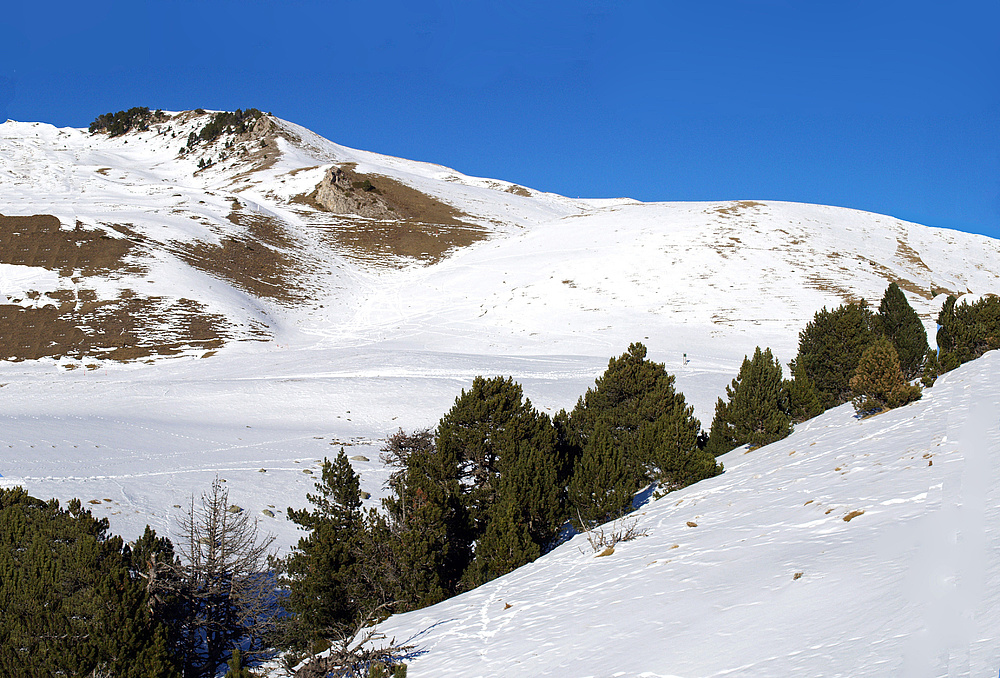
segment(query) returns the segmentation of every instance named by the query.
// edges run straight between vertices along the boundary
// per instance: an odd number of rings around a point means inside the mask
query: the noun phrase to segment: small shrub
[[[587,539],[593,552],[604,550],[599,556],[609,555],[614,552],[614,546],[619,543],[630,541],[648,534],[646,530],[637,530],[638,519],[634,518],[630,520],[614,521],[606,532],[604,526],[586,529]]]

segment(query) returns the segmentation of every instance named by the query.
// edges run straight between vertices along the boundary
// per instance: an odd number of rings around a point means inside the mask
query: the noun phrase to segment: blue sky
[[[484,2],[449,0],[358,2],[108,1],[96,4],[52,2],[4,10],[0,50],[0,117],[82,127],[101,113],[142,105],[170,110],[261,108],[346,145],[449,166],[468,174],[495,177],[571,196],[632,197],[643,200],[778,199],[855,207],[932,225],[1000,236],[1000,2],[761,1],[695,2]]]

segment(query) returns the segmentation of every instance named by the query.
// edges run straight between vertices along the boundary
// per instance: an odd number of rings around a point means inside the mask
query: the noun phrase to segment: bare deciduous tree
[[[262,640],[273,625],[280,608],[275,587],[275,577],[268,564],[274,536],[259,534],[257,521],[239,507],[229,503],[228,491],[217,477],[208,492],[202,494],[198,502],[192,497],[189,508],[179,521],[179,535],[176,549],[179,559],[163,566],[170,569],[169,575],[149,579],[179,598],[182,610],[176,624],[183,660],[185,677],[212,677],[224,665],[233,649],[240,646],[246,663],[261,658],[266,651]]]

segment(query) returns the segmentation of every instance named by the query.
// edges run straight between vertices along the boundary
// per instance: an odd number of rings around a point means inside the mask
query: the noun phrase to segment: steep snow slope
[[[118,138],[35,123],[0,124],[0,216],[53,215],[56,223],[0,221],[0,314],[5,350],[20,341],[45,358],[0,363],[0,475],[42,497],[82,498],[126,537],[138,536],[147,522],[168,533],[178,509],[220,473],[238,504],[256,512],[285,548],[297,538],[280,509],[304,505],[317,461],[349,442],[370,503],[377,506],[384,474],[378,461],[379,440],[396,429],[432,426],[476,375],[511,375],[522,384],[534,404],[551,413],[572,405],[614,357],[638,339],[672,374],[706,427],[716,399],[755,345],[770,346],[784,362],[794,357],[798,332],[819,308],[862,296],[875,304],[890,280],[897,280],[930,327],[944,292],[1000,293],[1000,242],[985,237],[926,227],[855,210],[772,202],[642,204],[631,200],[574,200],[444,168],[342,147],[291,123],[265,116],[245,135],[228,135],[181,150],[211,115],[186,112]],[[309,196],[338,168],[380,185],[418,215],[394,220],[330,213]],[[93,350],[61,350],[60,336],[84,333]],[[53,314],[61,314],[49,335],[37,336]]]
[[[802,425],[786,440],[748,452],[743,447],[723,456],[726,473],[643,505],[634,515],[637,528],[648,535],[616,546],[612,555],[597,557],[581,534],[539,560],[475,590],[429,608],[390,618],[380,630],[414,647],[409,676],[601,676],[995,676],[1000,660],[1000,387],[996,383],[1000,354],[996,351],[943,377],[918,403],[859,422],[848,404]]]

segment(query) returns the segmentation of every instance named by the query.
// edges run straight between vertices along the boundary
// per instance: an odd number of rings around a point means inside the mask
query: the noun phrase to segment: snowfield
[[[666,676],[992,676],[1000,666],[1000,387],[996,383],[1000,354],[994,352],[943,377],[917,403],[864,420],[857,420],[850,405],[840,406],[796,428],[788,439],[748,452],[742,447],[721,457],[726,473],[643,505],[634,514],[637,529],[648,535],[617,545],[609,556],[597,557],[582,534],[515,572],[435,606],[391,618],[380,627],[389,637],[414,646],[408,676],[558,676],[563,677]]]
[[[300,537],[284,509],[305,507],[322,459],[346,448],[370,506],[379,506],[387,473],[378,457],[384,438],[397,429],[432,428],[475,376],[513,376],[536,407],[551,414],[573,405],[609,363],[637,340],[672,374],[706,429],[718,398],[755,346],[769,347],[784,364],[796,355],[798,333],[819,309],[861,297],[876,305],[889,282],[897,281],[934,338],[935,316],[946,295],[1000,294],[1000,241],[853,210],[779,202],[643,203],[628,199],[576,200],[444,168],[342,147],[298,126],[269,116],[251,139],[221,139],[181,154],[180,148],[208,119],[188,111],[119,138],[13,120],[0,125],[0,216],[54,215],[66,237],[80,229],[128,251],[110,268],[62,270],[0,251],[0,311],[10,316],[63,305],[71,318],[91,306],[147,298],[188,309],[221,337],[215,349],[193,330],[169,353],[127,361],[63,355],[0,363],[0,486],[21,485],[37,497],[79,498],[116,533],[135,539],[147,524],[169,536],[188,502],[223,477],[232,502],[254,514],[284,552]],[[529,566],[453,600],[387,621],[385,631],[416,646],[409,676],[910,676],[995,675],[1000,668],[997,564],[998,356],[993,353],[944,377],[914,405],[859,422],[845,406],[798,427],[790,439],[749,453],[737,449],[722,459],[726,474],[640,507],[637,527],[649,533],[597,559],[581,535]],[[309,196],[334,166],[396,184],[457,211],[461,223],[388,222],[320,210]],[[132,311],[137,341],[156,343],[174,321]],[[395,244],[414,230],[417,252]]]

